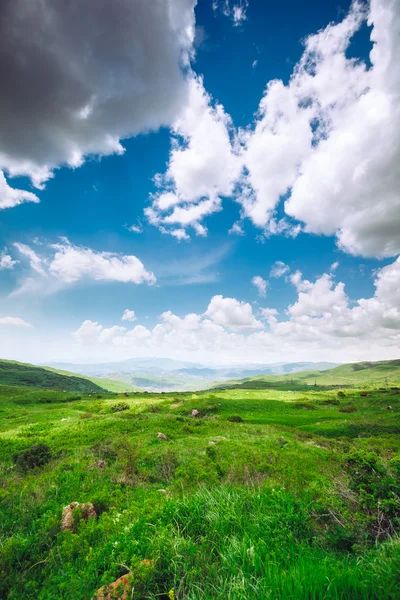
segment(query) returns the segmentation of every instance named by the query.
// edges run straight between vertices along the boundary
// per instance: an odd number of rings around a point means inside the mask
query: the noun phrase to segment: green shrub
[[[23,471],[31,470],[37,467],[40,467],[46,464],[51,460],[52,456],[51,449],[45,444],[36,444],[25,450],[21,452],[14,454],[13,458],[15,465]]]
[[[113,412],[121,412],[127,410],[129,410],[130,407],[128,403],[124,402],[120,402],[118,403],[110,406],[110,410]]]
[[[227,421],[228,420],[230,422],[239,423],[243,423],[243,421],[242,417],[235,415],[228,417]]]

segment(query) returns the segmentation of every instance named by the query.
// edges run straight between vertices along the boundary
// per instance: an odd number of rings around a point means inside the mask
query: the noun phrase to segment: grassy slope
[[[9,385],[24,386],[44,389],[65,390],[69,392],[93,393],[105,391],[102,387],[85,378],[82,378],[71,374],[67,376],[28,364],[5,360],[0,360],[0,385]]]
[[[245,387],[257,386],[262,387],[264,382],[270,387],[278,386],[292,388],[297,385],[301,387],[305,385],[310,386],[314,385],[321,386],[349,387],[356,386],[370,386],[379,387],[387,385],[396,385],[400,384],[400,360],[387,361],[356,363],[347,364],[331,369],[324,371],[317,371],[313,372],[309,371],[280,376],[266,376],[262,375],[225,382],[218,387],[228,387],[232,385],[237,385]]]
[[[91,377],[84,375],[78,375],[79,379],[84,379],[90,381],[96,385],[107,391],[120,393],[127,392],[134,392],[139,390],[133,386],[128,383],[121,381],[105,378],[95,377]],[[53,367],[44,366],[43,368],[48,371],[56,373],[70,377],[77,377],[77,375],[68,371],[61,370],[52,368]]]
[[[365,397],[353,389],[337,402],[335,391],[230,390],[195,394],[147,394],[108,399],[85,396],[78,400],[50,392],[0,387],[0,573],[0,597],[10,600],[89,600],[100,585],[111,582],[131,568],[135,581],[134,599],[257,600],[274,599],[305,600],[395,600],[398,596],[400,558],[398,537],[376,544],[368,538],[375,517],[372,509],[365,513],[349,469],[349,455],[366,451],[388,465],[399,466],[400,434],[400,395],[393,390],[374,392]],[[13,466],[12,455],[35,443],[48,443],[54,456],[50,464],[25,474]],[[60,531],[62,507],[72,501],[93,502],[100,515],[97,521],[77,522],[76,533]],[[119,401],[128,403],[128,411],[114,413],[110,406]],[[97,460],[105,460],[105,469],[87,468]],[[147,570],[139,565],[144,558],[156,561]],[[227,421],[231,415],[242,416],[243,424]],[[202,412],[199,419],[189,417],[194,407]],[[169,442],[157,440],[157,432],[166,433]],[[350,404],[356,412],[339,412]],[[381,484],[380,493],[384,493],[388,485]]]

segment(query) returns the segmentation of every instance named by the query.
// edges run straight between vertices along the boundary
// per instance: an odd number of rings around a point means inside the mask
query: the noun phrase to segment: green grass
[[[102,387],[85,378],[76,376],[72,374],[62,374],[28,364],[5,360],[0,360],[0,384],[7,385],[34,387],[42,389],[48,389],[72,391],[86,393],[104,391]]]
[[[308,599],[347,600],[398,599],[400,580],[400,546],[396,531],[399,527],[400,463],[400,396],[397,390],[372,390],[367,397],[354,388],[338,399],[336,389],[297,391],[239,389],[177,394],[97,394],[87,395],[0,386],[0,597],[9,600],[90,600],[99,587],[131,570],[134,587],[133,599],[221,600]],[[84,521],[76,514],[76,532],[61,531],[61,508],[73,501],[94,503],[99,519]],[[50,447],[51,461],[33,470],[24,470],[13,458],[40,443]],[[113,412],[112,405],[127,402],[128,410]],[[106,463],[105,469],[87,468],[101,459]],[[140,562],[146,559],[154,561],[145,572]],[[159,431],[168,436],[167,443],[156,438]],[[201,412],[197,419],[190,416],[194,407]],[[227,420],[240,415],[242,423]],[[340,412],[351,405],[355,412]]]
[[[307,371],[284,375],[261,375],[225,382],[216,386],[221,389],[233,387],[238,387],[252,389],[256,388],[263,389],[267,388],[284,390],[303,389],[313,386],[319,389],[326,387],[343,388],[364,386],[369,387],[395,386],[400,385],[400,360],[389,360],[391,361],[368,362],[347,364],[324,371]]]

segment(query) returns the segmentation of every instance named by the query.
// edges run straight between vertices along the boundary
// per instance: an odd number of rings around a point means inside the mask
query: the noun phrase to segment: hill
[[[298,389],[305,386],[326,387],[346,387],[363,386],[382,387],[400,384],[400,360],[390,360],[386,361],[352,363],[321,371],[306,371],[284,375],[262,375],[227,381],[214,387],[219,388],[239,387],[256,389],[267,388]]]
[[[31,387],[49,390],[47,389],[61,390],[85,393],[90,393],[103,392],[104,388],[85,378],[72,375],[61,374],[28,364],[5,360],[0,360],[0,385]]]
[[[112,379],[104,377],[96,377],[83,375],[79,375],[79,379],[84,379],[91,382],[105,390],[112,392],[122,393],[125,392],[133,392],[138,391],[138,388],[133,386],[126,382]],[[62,375],[70,377],[77,377],[77,375],[68,371],[57,369],[50,367],[44,366],[43,368],[48,371]]]

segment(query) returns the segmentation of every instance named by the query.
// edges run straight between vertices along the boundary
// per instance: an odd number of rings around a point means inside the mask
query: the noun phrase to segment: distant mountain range
[[[214,384],[232,379],[237,379],[262,375],[282,375],[304,371],[321,371],[336,367],[336,363],[321,362],[317,363],[310,362],[236,365],[211,367],[201,364],[165,358],[135,358],[116,362],[89,364],[59,363],[52,363],[46,366],[58,371],[66,371],[95,379],[100,386],[102,378],[117,382],[130,388],[133,387],[150,391],[186,391],[209,387]]]

